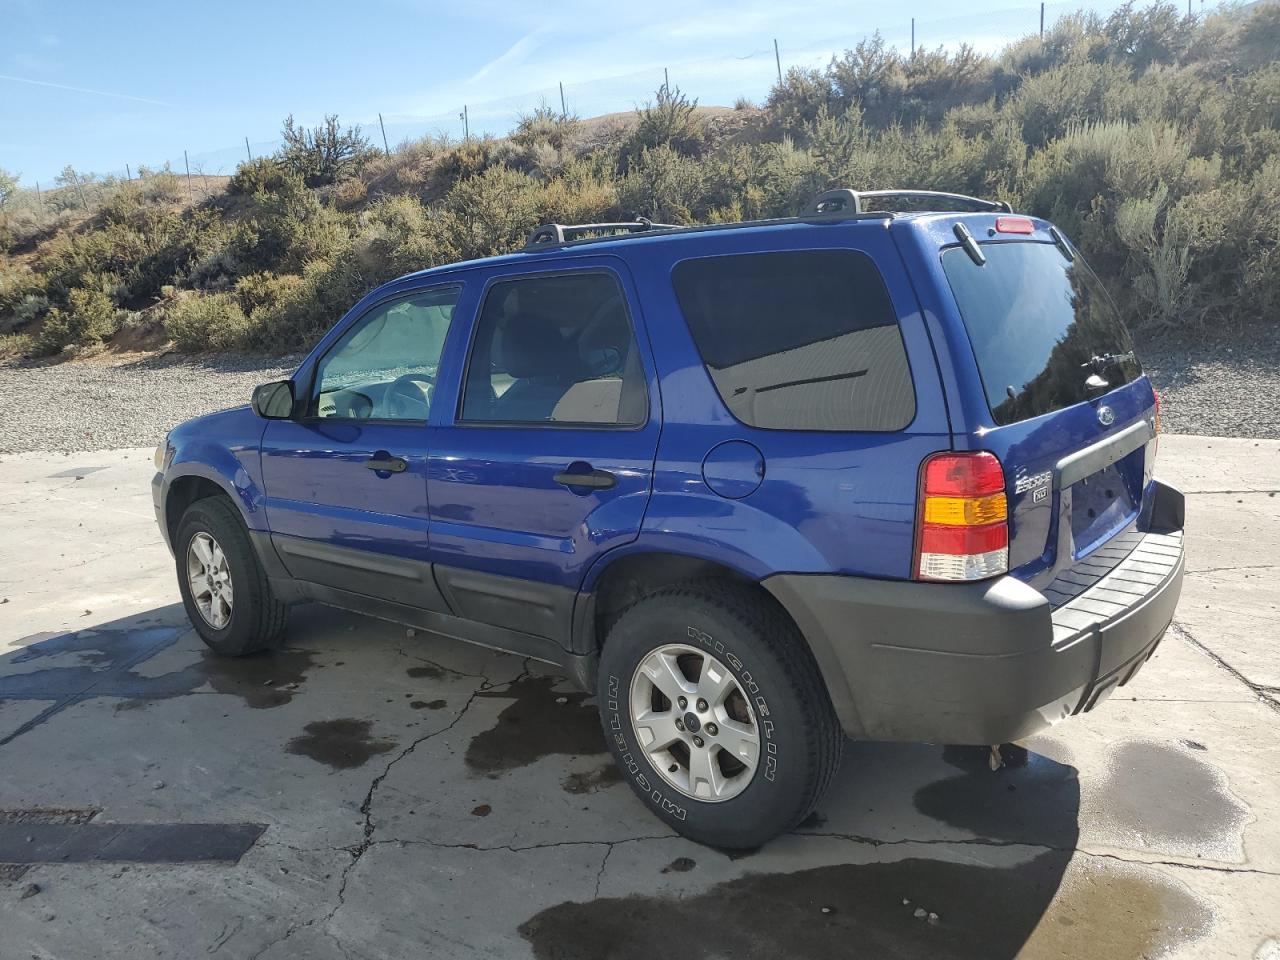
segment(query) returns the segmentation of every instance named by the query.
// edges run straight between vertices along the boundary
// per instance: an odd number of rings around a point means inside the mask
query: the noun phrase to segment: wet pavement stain
[[[808,815],[797,825],[795,829],[800,830],[816,830],[827,823],[827,818],[815,810]]]
[[[423,709],[438,710],[447,706],[447,701],[442,699],[436,699],[438,700],[428,701],[417,700],[411,701],[409,705],[412,709],[419,710]]]
[[[671,873],[688,873],[696,867],[696,861],[687,857],[678,857],[660,871],[664,874]]]
[[[372,721],[352,718],[341,718],[330,720],[309,722],[304,728],[304,733],[291,739],[284,749],[290,754],[304,756],[335,769],[350,769],[362,766],[375,755],[386,753],[395,748],[396,740],[371,737]]]
[[[569,774],[561,783],[562,789],[567,793],[577,795],[583,795],[597,792],[623,782],[622,773],[615,763],[610,762],[594,770]]]
[[[1248,808],[1230,793],[1224,777],[1215,767],[1188,752],[1159,742],[1129,741],[1118,745],[1110,755],[1106,780],[1099,793],[1087,795],[1086,811],[1117,831],[1120,840],[1145,849],[1152,849],[1174,854],[1185,853],[1227,859],[1240,857],[1241,833],[1249,815]]]
[[[206,649],[195,669],[216,692],[240,696],[251,709],[264,709],[277,707],[291,702],[312,663],[314,656],[313,652],[297,649],[281,649],[239,658],[222,657]]]
[[[463,675],[449,669],[435,664],[423,664],[407,668],[405,672],[410,678],[440,680],[454,679]]]
[[[156,676],[143,676],[133,669],[171,646],[191,628],[186,621],[160,626],[141,626],[149,620],[122,620],[114,624],[21,642],[23,646],[0,659],[0,700],[33,700],[50,702],[50,706],[0,740],[1,747],[78,702],[96,698],[117,698],[119,710],[137,709],[155,701],[188,695],[209,684],[215,692],[239,696],[251,708],[271,708],[290,702],[314,658],[310,651],[287,649],[237,659],[220,657],[204,649],[197,661],[181,669]],[[57,664],[28,672],[4,674],[5,666],[31,663],[48,659]],[[64,660],[73,657],[76,662],[63,666]]]
[[[650,960],[653,943],[633,932],[659,929],[687,955],[829,960],[840,955],[879,958],[965,958],[988,960],[1106,957],[1110,960],[1140,960],[1207,933],[1211,920],[1210,911],[1179,887],[1148,871],[1100,870],[1071,879],[1059,891],[1071,854],[1051,852],[1010,868],[922,859],[828,866],[789,873],[750,874],[679,899],[638,896],[557,905],[539,913],[518,928],[538,958],[564,960],[608,957],[612,960]],[[914,911],[921,907],[939,916],[935,923],[914,917]],[[760,924],[761,910],[767,910],[768,923]]]
[[[560,680],[550,677],[523,677],[500,689],[478,693],[476,697],[503,699],[512,701],[500,713],[494,726],[474,737],[468,747],[465,758],[468,768],[473,772],[493,777],[552,755],[590,755],[606,753],[606,747],[596,705],[584,703],[588,695],[580,692],[558,693],[552,688]]]

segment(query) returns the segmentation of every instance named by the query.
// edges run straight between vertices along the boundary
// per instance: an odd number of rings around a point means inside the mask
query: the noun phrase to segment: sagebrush
[[[991,57],[968,48],[900,53],[875,36],[834,58],[825,70],[790,70],[759,108],[740,100],[732,112],[708,112],[677,89],[664,87],[627,122],[586,121],[539,106],[507,138],[427,139],[403,144],[387,157],[333,116],[311,131],[286,121],[286,145],[278,155],[242,164],[224,192],[197,204],[183,203],[179,180],[165,170],[126,184],[66,170],[63,185],[38,212],[27,191],[9,189],[0,210],[0,327],[6,351],[50,352],[111,338],[124,315],[152,317],[182,349],[292,350],[306,347],[370,287],[405,272],[517,248],[536,223],[648,218],[671,223],[721,222],[796,214],[812,194],[834,186],[934,188],[998,198],[1060,224],[1077,241],[1135,327],[1208,336],[1276,320],[1280,288],[1280,3],[1186,18],[1173,4],[1126,5],[1107,18],[1077,13]]]

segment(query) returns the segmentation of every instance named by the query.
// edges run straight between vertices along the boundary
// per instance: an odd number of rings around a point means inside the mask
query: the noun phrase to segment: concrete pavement
[[[994,775],[980,749],[850,743],[838,781],[809,822],[754,854],[733,858],[671,836],[612,772],[593,702],[538,665],[323,608],[296,609],[283,652],[239,662],[211,658],[187,625],[149,501],[150,450],[9,456],[0,461],[0,865],[0,943],[0,958],[196,957],[285,958],[783,956],[1280,958],[1280,442],[1164,436],[1159,474],[1188,493],[1188,576],[1174,629],[1139,677],[1098,710],[1030,740]]]

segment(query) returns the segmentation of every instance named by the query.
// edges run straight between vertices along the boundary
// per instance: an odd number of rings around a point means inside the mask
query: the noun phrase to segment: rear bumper
[[[1090,710],[1136,674],[1169,627],[1181,589],[1184,565],[1181,523],[1181,493],[1161,484],[1158,491],[1166,516],[1177,518],[1178,528],[1122,535],[1040,591],[1010,576],[974,584],[942,584],[872,580],[829,575],[777,575],[763,583],[788,610],[810,642],[844,729],[852,736],[869,739],[994,745],[1029,735],[1069,716]],[[1102,563],[1098,555],[1109,550],[1118,562]]]

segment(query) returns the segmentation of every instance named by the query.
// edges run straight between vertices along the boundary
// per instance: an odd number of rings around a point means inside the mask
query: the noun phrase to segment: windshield
[[[944,251],[941,262],[969,334],[992,415],[999,425],[1009,424],[1065,408],[1135,380],[1142,372],[1129,335],[1104,289],[1080,256],[1069,262],[1054,244],[1031,242],[983,243],[986,264],[978,266],[961,247]]]

